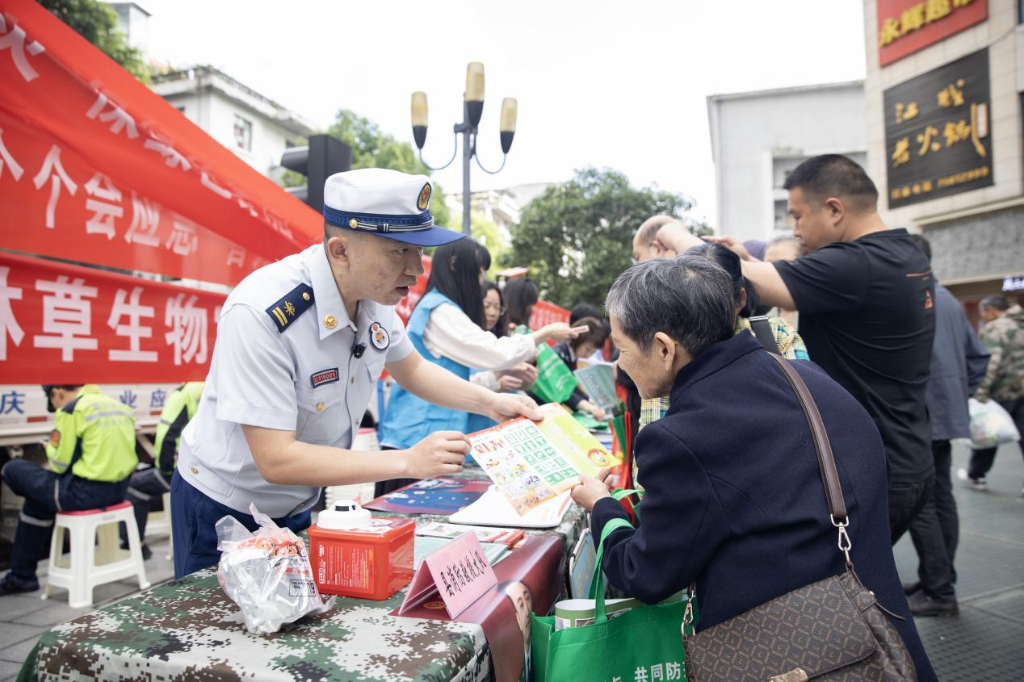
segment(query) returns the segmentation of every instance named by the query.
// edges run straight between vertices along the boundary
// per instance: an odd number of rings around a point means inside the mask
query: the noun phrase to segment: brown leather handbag
[[[854,572],[849,552],[852,546],[847,530],[849,522],[838,473],[822,419],[814,401],[801,377],[789,363],[777,355],[769,354],[781,367],[799,399],[812,433],[833,525],[838,531],[838,547],[846,557],[846,571],[780,596],[749,611],[694,635],[687,635],[685,625],[694,621],[690,608],[684,616],[683,640],[686,675],[689,682],[727,681],[796,682],[803,680],[842,681],[866,680],[897,681],[918,679],[915,668],[906,646],[872,593],[862,585]]]

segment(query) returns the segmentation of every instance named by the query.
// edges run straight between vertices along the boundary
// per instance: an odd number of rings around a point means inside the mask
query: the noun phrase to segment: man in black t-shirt
[[[803,161],[788,177],[784,186],[789,192],[789,213],[795,221],[794,233],[809,254],[796,260],[765,263],[752,258],[733,237],[711,238],[725,244],[743,258],[743,273],[756,287],[763,303],[799,311],[799,329],[811,358],[863,405],[877,425],[888,457],[890,480],[890,522],[893,543],[904,533],[929,496],[934,479],[930,421],[926,405],[926,394],[935,329],[934,280],[929,263],[904,229],[887,229],[877,212],[877,189],[860,166],[842,155],[823,155]]]

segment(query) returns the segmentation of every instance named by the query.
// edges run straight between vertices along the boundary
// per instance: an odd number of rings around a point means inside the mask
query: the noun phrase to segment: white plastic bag
[[[971,397],[969,403],[971,446],[976,449],[989,448],[1006,443],[1019,441],[1021,437],[1009,413],[995,399],[983,403]]]
[[[218,548],[222,553],[218,568],[218,579],[223,590],[241,608],[247,631],[258,634],[276,633],[284,623],[291,623],[308,614],[326,611],[333,605],[334,598],[324,601],[321,597],[314,581],[304,542],[290,530],[280,528],[267,515],[260,513],[252,503],[249,511],[261,528],[252,534],[234,517],[226,516],[217,521]]]

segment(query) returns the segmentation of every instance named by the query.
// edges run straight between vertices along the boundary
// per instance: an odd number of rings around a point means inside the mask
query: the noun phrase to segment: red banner
[[[987,19],[987,0],[878,0],[876,6],[878,25],[879,65],[885,66]]]
[[[127,376],[137,383],[175,383],[206,379],[216,337],[216,324],[225,295],[39,259],[22,257],[0,252],[0,377],[3,384],[80,383],[122,383]]]
[[[160,274],[233,284],[260,264],[295,253],[322,237],[322,218],[207,135],[173,107],[32,0],[5,0],[0,20],[0,206],[0,225],[4,246],[28,252]]]

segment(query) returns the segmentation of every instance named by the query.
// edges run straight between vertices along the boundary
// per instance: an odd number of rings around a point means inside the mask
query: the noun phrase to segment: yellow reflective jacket
[[[157,427],[154,443],[154,455],[160,471],[168,476],[173,474],[180,437],[184,428],[196,413],[204,387],[204,382],[188,382],[172,392],[166,401],[160,416],[160,422]]]
[[[92,481],[117,482],[127,478],[134,470],[138,462],[135,450],[135,420],[129,407],[102,393],[96,385],[88,384],[81,388],[76,398],[56,412],[54,428],[46,450],[51,467],[58,475],[70,470],[74,475]]]

